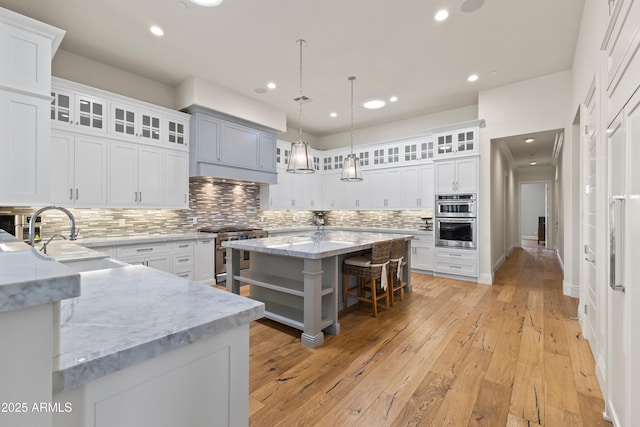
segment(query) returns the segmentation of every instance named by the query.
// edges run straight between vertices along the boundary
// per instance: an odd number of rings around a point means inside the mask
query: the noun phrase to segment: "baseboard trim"
[[[574,298],[579,298],[580,296],[580,287],[563,280],[563,295],[568,296]]]
[[[536,235],[521,235],[521,240],[538,240],[538,236]]]
[[[561,269],[564,274],[564,265],[561,257],[558,250],[556,248],[556,256],[561,268]]]
[[[477,279],[477,284],[492,285],[493,283],[494,274],[480,274]]]
[[[505,261],[505,257],[504,255],[500,257],[494,265],[493,268],[493,273],[495,273],[502,265]]]

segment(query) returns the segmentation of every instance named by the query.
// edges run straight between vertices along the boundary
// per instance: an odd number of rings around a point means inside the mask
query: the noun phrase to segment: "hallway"
[[[250,369],[250,425],[255,426],[417,425],[424,426],[609,426],[602,418],[604,405],[594,372],[594,363],[588,344],[582,337],[576,319],[577,301],[563,296],[561,272],[554,251],[528,246],[514,251],[497,273],[494,286],[413,274],[413,291],[389,310],[382,309],[377,319],[372,317],[367,305],[340,315],[342,333],[337,336],[328,335],[324,345],[316,350],[300,345],[299,332],[266,320],[254,322],[251,326]]]

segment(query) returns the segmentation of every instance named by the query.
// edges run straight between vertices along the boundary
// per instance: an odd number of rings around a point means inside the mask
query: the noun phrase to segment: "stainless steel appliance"
[[[263,238],[268,237],[268,231],[244,225],[226,225],[228,226],[209,227],[199,228],[200,232],[216,233],[214,258],[216,277],[216,283],[226,282],[226,248],[222,247],[222,243],[226,241]],[[240,251],[240,268],[241,270],[250,268],[250,253],[245,251]]]
[[[434,227],[435,246],[439,247],[462,248],[473,249],[477,249],[477,221],[476,214],[477,210],[475,194],[454,194],[450,195],[436,195],[436,209]]]
[[[0,228],[26,242],[29,242],[29,223],[31,216],[29,215],[22,215],[0,214]],[[34,241],[40,241],[42,234],[42,224],[41,217],[37,215],[34,225]]]
[[[448,195],[437,195],[435,203],[436,207],[436,217],[469,217],[474,218],[477,216],[476,203],[476,194],[450,194]]]

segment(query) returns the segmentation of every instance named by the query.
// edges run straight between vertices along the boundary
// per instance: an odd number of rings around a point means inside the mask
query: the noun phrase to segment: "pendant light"
[[[291,149],[288,166],[286,171],[290,173],[314,173],[313,160],[309,143],[303,141],[302,134],[302,106],[303,102],[302,79],[302,47],[305,41],[300,38],[297,42],[300,46],[300,74],[299,99],[299,139],[291,144]]]
[[[343,163],[343,167],[341,177],[341,181],[352,182],[357,182],[363,180],[361,169],[360,160],[353,152],[353,103],[354,105],[353,96],[353,83],[356,78],[355,76],[351,76],[347,79],[351,82],[351,124],[350,128],[351,140],[351,153],[347,155]]]

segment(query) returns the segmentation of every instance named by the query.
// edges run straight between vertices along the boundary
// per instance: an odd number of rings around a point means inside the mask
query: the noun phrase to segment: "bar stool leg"
[[[376,281],[375,279],[371,279],[371,295],[373,311],[373,316],[377,318],[377,309],[376,288]]]

